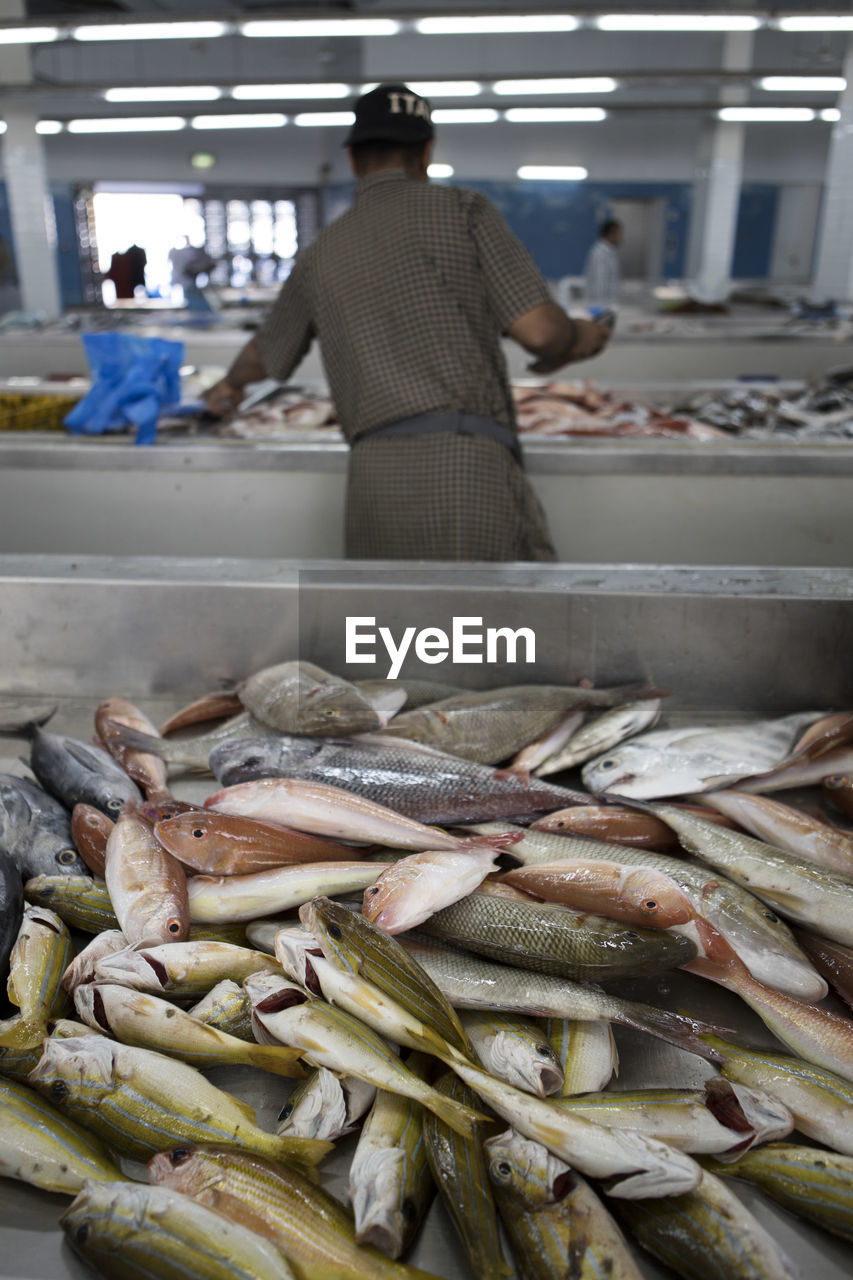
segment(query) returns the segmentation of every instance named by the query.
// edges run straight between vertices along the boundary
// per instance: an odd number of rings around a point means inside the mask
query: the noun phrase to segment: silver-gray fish
[[[805,729],[823,716],[825,712],[806,712],[777,719],[722,726],[695,726],[658,730],[641,735],[590,761],[581,772],[584,783],[593,794],[615,794],[634,799],[647,799],[689,794],[716,789],[769,769],[786,757]]]
[[[223,742],[210,753],[210,767],[223,787],[264,777],[292,777],[329,784],[390,807],[405,816],[427,823],[445,825],[508,817],[524,817],[587,800],[583,793],[534,780],[528,783],[513,774],[496,772],[493,768],[435,751],[413,751],[391,738],[386,744],[287,735],[273,739],[240,738]]]
[[[614,747],[626,739],[652,727],[660,717],[662,700],[658,698],[638,701],[613,708],[592,719],[578,729],[560,750],[554,752],[535,770],[536,776],[542,777],[574,767]]]
[[[115,819],[128,800],[142,801],[141,791],[106,751],[75,738],[61,734],[50,734],[36,727],[32,736],[30,766],[42,785],[70,811],[77,803],[89,804]]]
[[[77,852],[71,833],[70,815],[63,805],[40,786],[28,779],[0,773],[0,858],[12,860],[18,866],[18,873],[28,879],[38,875],[77,875],[90,876],[89,870]]]
[[[373,1103],[377,1092],[376,1087],[353,1076],[337,1075],[325,1067],[320,1067],[310,1073],[306,1079],[296,1084],[278,1118],[277,1133],[334,1141],[356,1130],[360,1122]]]

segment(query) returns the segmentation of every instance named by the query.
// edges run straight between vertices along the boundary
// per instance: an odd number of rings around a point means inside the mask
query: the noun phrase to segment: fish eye
[[[66,1082],[62,1080],[55,1080],[50,1087],[50,1094],[56,1101],[61,1101],[67,1097],[69,1092],[69,1088]]]
[[[250,756],[244,762],[244,766],[252,768],[262,766],[263,762],[259,756]]]
[[[380,892],[379,886],[371,886],[368,890],[371,896],[374,896]]]
[[[76,861],[77,857],[76,851],[72,849],[62,849],[56,856],[57,862],[63,865],[71,865]]]
[[[651,899],[645,901],[643,905],[646,910],[653,911],[657,909],[658,905],[656,901]]]
[[[114,812],[120,810],[122,806],[122,801],[117,798],[111,798],[106,803],[106,808]]]
[[[511,1165],[505,1161],[501,1161],[496,1166],[496,1172],[504,1178],[507,1178],[511,1176],[512,1170]]]
[[[279,1122],[287,1120],[291,1115],[294,1109],[293,1103],[288,1102],[282,1109],[279,1114],[278,1119]]]
[[[765,918],[772,923],[779,923],[779,916],[774,913],[770,911],[766,911],[762,914],[764,914]]]
[[[77,1242],[80,1244],[85,1244],[89,1234],[89,1223],[83,1222],[77,1229],[75,1234]]]
[[[192,836],[197,839],[201,839],[205,834],[204,829],[198,827],[192,830]]]
[[[322,713],[325,718],[330,719],[335,718],[338,713],[334,708],[328,708]]]
[[[342,938],[342,932],[339,926],[335,924],[331,924],[328,928],[329,936],[336,940]]]
[[[610,769],[614,767],[616,762],[611,759],[606,759],[600,763],[600,769]]]
[[[168,921],[167,929],[170,934],[177,934],[181,932],[182,925],[180,920],[173,918]]]
[[[636,939],[640,936],[634,931],[627,931],[625,935],[627,938]]]
[[[172,1165],[177,1166],[187,1161],[190,1157],[191,1153],[188,1148],[176,1148],[169,1153],[169,1158]]]
[[[550,1046],[545,1044],[536,1046],[535,1051],[538,1056],[553,1058],[556,1056]]]

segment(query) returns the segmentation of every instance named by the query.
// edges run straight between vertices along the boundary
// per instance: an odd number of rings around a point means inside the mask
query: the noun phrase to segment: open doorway
[[[124,256],[133,245],[145,251],[144,283],[138,281],[135,293],[131,284],[131,296],[157,298],[179,302],[183,300],[182,292],[176,285],[173,289],[171,251],[187,245],[203,247],[205,238],[204,221],[196,207],[197,202],[187,200],[181,194],[96,191],[92,202],[98,258],[98,268],[101,273],[109,273],[115,255]],[[112,306],[117,300],[117,286],[114,280],[106,279],[102,285],[104,303]],[[129,296],[119,285],[118,295]]]
[[[609,214],[623,224],[623,238],[619,253],[622,277],[626,279],[656,282],[661,279],[662,273],[665,220],[665,200],[660,198],[634,199],[636,198],[608,200]]]

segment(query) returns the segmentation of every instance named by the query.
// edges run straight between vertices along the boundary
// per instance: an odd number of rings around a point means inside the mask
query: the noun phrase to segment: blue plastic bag
[[[90,392],[65,416],[65,426],[75,433],[98,434],[131,426],[136,426],[135,444],[150,444],[155,440],[158,417],[180,403],[181,393],[179,371],[184,359],[183,342],[115,333],[81,335],[93,380]]]

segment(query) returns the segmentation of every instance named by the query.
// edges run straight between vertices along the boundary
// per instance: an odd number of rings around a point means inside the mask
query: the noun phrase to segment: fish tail
[[[252,1065],[268,1072],[282,1076],[299,1079],[305,1078],[306,1073],[299,1060],[303,1050],[284,1046],[270,1046],[246,1043],[246,1054]]]
[[[168,744],[157,735],[148,734],[132,727],[108,718],[104,724],[122,745],[129,748],[164,757],[169,749]]]
[[[43,1021],[36,1019],[29,1019],[16,1015],[5,1021],[0,1023],[0,1047],[7,1049],[24,1050],[34,1048],[42,1043],[47,1034],[46,1026]]]
[[[334,1148],[334,1143],[324,1140],[286,1135],[269,1135],[269,1149],[263,1153],[270,1156],[274,1159],[297,1168],[306,1173],[310,1173]]]
[[[721,1061],[721,1055],[713,1045],[705,1041],[704,1036],[729,1038],[734,1034],[720,1025],[705,1022],[688,1016],[635,1003],[625,1003],[618,1021],[622,1024],[644,1032],[676,1047],[686,1050],[711,1062]]]
[[[478,1125],[490,1123],[489,1117],[434,1089],[430,1088],[422,1100],[424,1105],[455,1132],[465,1138],[473,1138],[476,1134]]]

